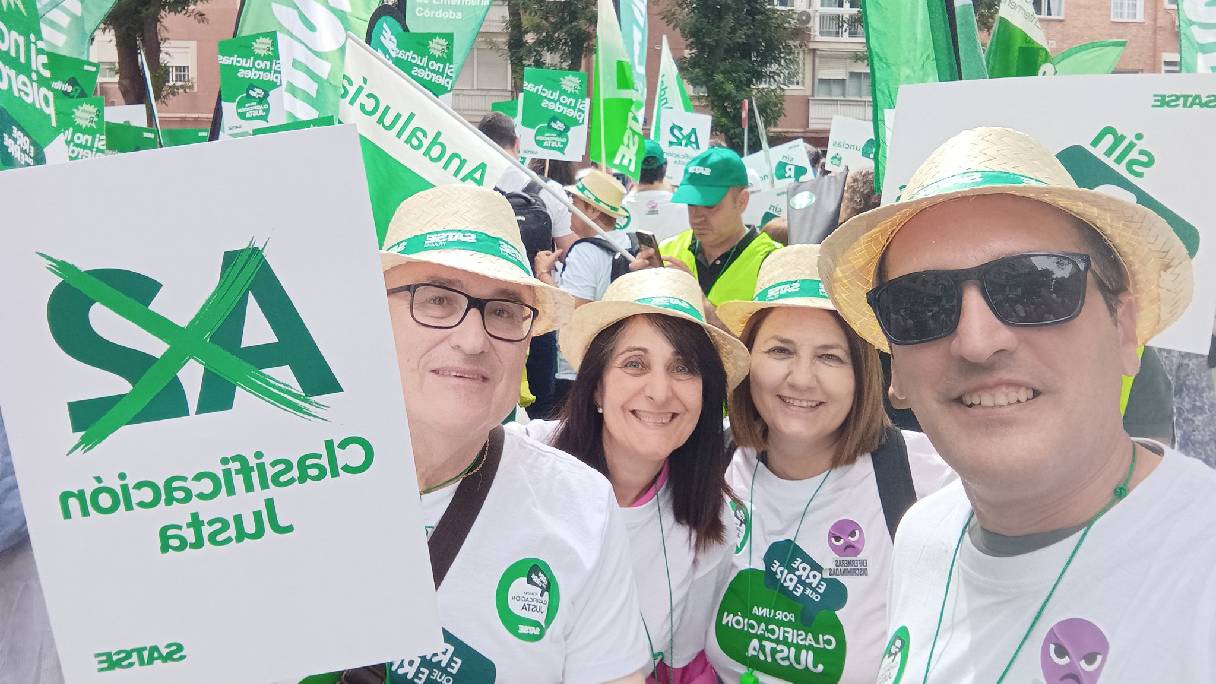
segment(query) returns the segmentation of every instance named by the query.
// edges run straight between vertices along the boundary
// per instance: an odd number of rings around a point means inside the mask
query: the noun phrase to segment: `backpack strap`
[[[530,180],[527,184],[520,192],[526,195],[539,199],[543,186],[534,180]]]
[[[623,275],[629,273],[630,260],[625,259],[620,253],[614,251],[610,274],[610,282],[614,281]],[[631,231],[626,233],[629,239],[629,243],[628,250],[631,255],[636,255],[640,249],[640,245],[636,233]]]
[[[494,480],[501,459],[505,435],[502,426],[496,426],[488,435],[485,459],[481,466],[461,480],[451,501],[428,539],[428,545],[435,587],[439,588],[479,514]],[[339,674],[338,684],[384,684],[389,678],[388,668],[392,665],[386,663],[345,670]]]
[[[871,457],[878,492],[888,530],[893,540],[900,521],[905,513],[917,499],[910,468],[907,446],[900,430],[894,426],[884,429],[883,440],[879,447],[872,452]]]
[[[605,239],[598,237],[589,237],[587,238],[582,238],[573,243],[567,251],[567,258],[574,248],[585,243],[593,245],[613,255],[617,254],[614,246]]]

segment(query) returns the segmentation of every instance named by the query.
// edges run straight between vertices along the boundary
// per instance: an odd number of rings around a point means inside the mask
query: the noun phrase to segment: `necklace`
[[[759,454],[754,468],[749,488],[748,510],[751,516],[752,532],[748,540],[748,567],[752,567],[753,557],[752,551],[755,532],[756,512],[754,506],[754,485],[759,466],[765,458],[765,454]],[[825,473],[804,507],[802,512],[792,540],[794,543],[791,547],[786,559],[787,564],[792,553],[807,513],[812,503],[827,481],[832,471],[828,469]],[[753,668],[750,664],[748,668],[740,678],[740,684],[759,684],[759,679]],[[748,583],[748,605],[752,605],[751,594],[751,584]],[[770,613],[776,601],[776,594],[770,603]]]
[[[1121,482],[1113,489],[1111,498],[1086,524],[1047,594],[1039,606],[1032,620],[998,678],[997,684],[1004,681],[1045,611],[1049,603],[1095,523],[1116,504],[1129,494],[1129,485],[1136,463],[1136,446],[1133,441],[1131,459],[1126,475]],[[973,510],[968,515],[956,542],[949,567],[942,600],[931,646],[926,663],[922,684],[927,683],[936,644],[940,631],[953,574],[963,539],[974,516]]]
[[[460,472],[454,476],[438,484],[420,491],[420,495],[428,494],[448,486],[478,471],[484,462],[488,448],[488,440],[487,440],[472,461]]]
[[[665,528],[662,516],[660,497],[661,491],[655,493],[656,514],[659,522],[660,538],[666,575],[669,603],[669,649],[668,654],[673,668],[676,661],[674,651],[674,635],[676,627],[674,623],[674,600],[665,537]],[[642,619],[652,659],[652,675],[658,683],[657,666],[660,659],[655,657],[654,645],[644,615]]]

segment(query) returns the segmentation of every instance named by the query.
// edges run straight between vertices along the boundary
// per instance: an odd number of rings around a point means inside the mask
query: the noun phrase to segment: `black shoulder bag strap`
[[[524,194],[535,198],[540,199],[540,195],[543,189],[542,185],[534,180],[530,180],[520,192]]]
[[[501,459],[505,435],[502,426],[496,426],[489,434],[485,460],[479,468],[461,480],[446,510],[428,539],[428,545],[435,587],[438,590],[469,533],[483,506],[496,475]],[[389,664],[380,664],[343,671],[339,678],[339,684],[384,684],[387,680]]]
[[[871,455],[878,492],[888,530],[893,540],[900,521],[906,512],[917,499],[910,468],[907,447],[900,430],[895,427],[887,427],[884,432],[882,443]]]

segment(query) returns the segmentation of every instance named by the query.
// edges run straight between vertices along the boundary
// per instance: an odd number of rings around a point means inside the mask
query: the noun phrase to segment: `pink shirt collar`
[[[637,500],[632,503],[630,507],[639,507],[651,501],[663,487],[668,477],[669,469],[669,463],[665,461],[660,471],[653,484],[639,496]]]

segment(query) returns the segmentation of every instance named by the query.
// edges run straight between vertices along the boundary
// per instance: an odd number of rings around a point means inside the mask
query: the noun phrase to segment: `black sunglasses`
[[[961,315],[963,281],[978,281],[984,299],[997,319],[1010,326],[1038,326],[1062,323],[1074,319],[1083,309],[1090,258],[1086,253],[1022,253],[1005,257],[968,269],[923,271],[903,275],[867,292],[867,300],[874,311],[884,333],[893,345],[912,345],[947,337],[955,332]]]
[[[539,311],[536,307],[508,299],[479,298],[447,286],[429,283],[418,283],[391,288],[386,292],[391,301],[394,295],[404,292],[410,293],[410,312],[415,322],[426,327],[440,329],[451,329],[460,325],[470,310],[477,309],[481,314],[483,328],[490,337],[507,342],[520,342],[529,336]]]

